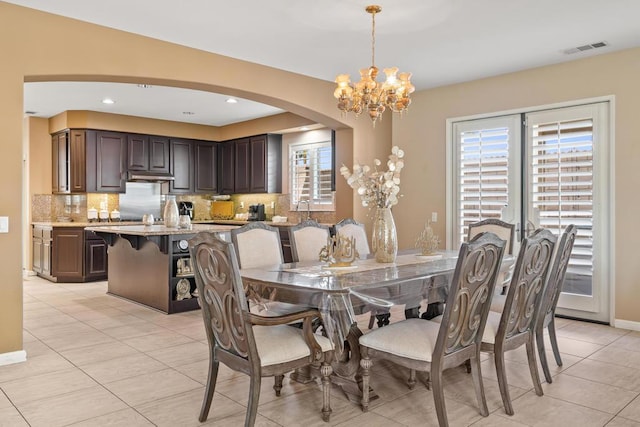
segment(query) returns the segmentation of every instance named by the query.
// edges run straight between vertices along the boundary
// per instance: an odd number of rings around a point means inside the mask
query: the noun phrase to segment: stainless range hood
[[[169,174],[161,174],[153,172],[137,171],[129,171],[128,174],[128,181],[133,182],[160,182],[171,181],[175,180],[174,176]]]

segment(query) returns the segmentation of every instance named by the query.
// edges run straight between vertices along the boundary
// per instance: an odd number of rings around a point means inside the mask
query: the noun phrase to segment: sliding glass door
[[[451,225],[449,229],[449,246],[454,247],[465,239],[468,224],[485,218],[499,218],[517,225],[517,242],[540,226],[558,235],[570,224],[576,224],[578,233],[564,284],[558,312],[569,316],[605,322],[609,320],[609,292],[607,274],[609,262],[608,211],[609,142],[608,103],[599,103],[477,120],[469,120],[453,123],[450,168],[451,198],[448,209]]]

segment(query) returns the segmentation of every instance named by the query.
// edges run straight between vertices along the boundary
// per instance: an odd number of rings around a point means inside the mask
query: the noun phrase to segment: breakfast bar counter
[[[238,226],[232,225],[192,224],[190,229],[169,228],[162,225],[118,225],[87,227],[86,230],[93,231],[108,243],[108,293],[157,309],[168,314],[198,309],[197,299],[193,295],[196,288],[189,255],[188,240],[200,231],[215,232],[225,240],[229,240],[230,230]]]

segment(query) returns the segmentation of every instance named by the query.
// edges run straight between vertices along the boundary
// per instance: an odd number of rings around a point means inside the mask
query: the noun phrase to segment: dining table
[[[416,316],[423,301],[430,303],[441,303],[446,301],[449,284],[457,263],[458,251],[443,250],[431,255],[422,255],[417,251],[401,251],[392,263],[381,263],[372,258],[357,260],[347,267],[332,267],[325,262],[306,262],[290,263],[239,270],[248,296],[253,304],[262,304],[268,308],[267,301],[275,301],[317,308],[321,315],[323,332],[333,341],[336,355],[333,366],[335,380],[353,402],[360,402],[361,388],[358,372],[360,358],[359,347],[359,337],[363,334],[356,321],[356,315],[375,309],[390,308],[395,305],[404,305],[407,315]],[[504,255],[501,269],[506,272],[514,263],[514,256]],[[297,373],[294,379],[305,380],[303,373]]]

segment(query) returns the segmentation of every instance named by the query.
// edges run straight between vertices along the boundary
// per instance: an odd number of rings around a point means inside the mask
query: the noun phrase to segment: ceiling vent
[[[604,41],[594,43],[580,46],[564,50],[563,52],[568,55],[591,50],[608,46],[608,43]]]

